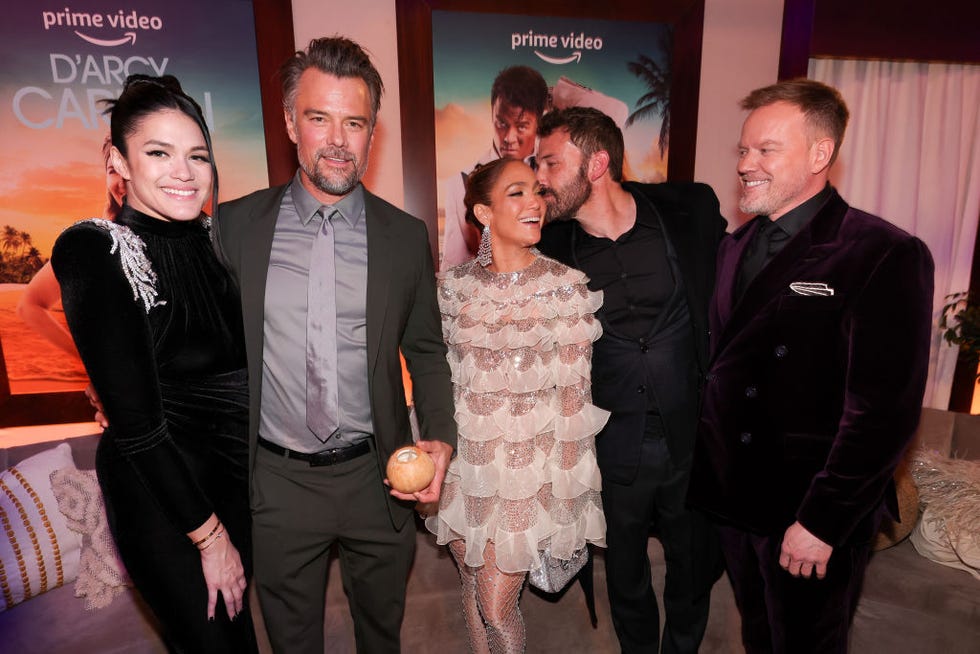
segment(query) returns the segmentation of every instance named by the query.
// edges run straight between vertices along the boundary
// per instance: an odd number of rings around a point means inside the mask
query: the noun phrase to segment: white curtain
[[[853,206],[882,217],[924,240],[936,263],[934,308],[936,321],[946,295],[968,289],[974,245],[980,213],[980,66],[936,63],[810,59],[809,77],[838,88],[849,106],[851,118],[831,180],[846,201]],[[948,404],[957,351],[942,342],[938,329],[934,329],[925,406],[944,409]]]

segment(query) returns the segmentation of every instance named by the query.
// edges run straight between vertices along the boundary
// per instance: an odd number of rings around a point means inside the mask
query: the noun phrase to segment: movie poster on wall
[[[500,71],[512,66],[529,66],[540,73],[549,89],[549,109],[553,107],[592,106],[611,116],[623,131],[626,149],[624,177],[649,183],[666,180],[669,139],[672,28],[669,24],[573,18],[478,13],[432,10],[432,39],[437,183],[440,250],[445,263],[459,263],[458,244],[452,242],[461,228],[446,223],[462,220],[462,190],[465,178],[475,165],[500,156],[495,138],[491,88]]]
[[[0,372],[5,368],[10,395],[77,390],[87,382],[79,359],[52,345],[18,316],[17,307],[27,282],[50,256],[52,244],[62,229],[80,219],[103,216],[107,206],[107,181],[102,146],[109,129],[101,100],[117,97],[128,74],[173,75],[202,107],[212,133],[222,201],[238,197],[268,184],[255,41],[252,0],[171,0],[167,2],[135,0],[122,3],[94,0],[59,3],[13,3],[6,7],[0,33],[0,189],[0,343],[3,353]],[[54,316],[63,322],[57,306]]]

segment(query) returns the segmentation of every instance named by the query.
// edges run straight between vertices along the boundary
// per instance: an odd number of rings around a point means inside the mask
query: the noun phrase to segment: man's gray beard
[[[756,212],[753,211],[753,207],[746,201],[739,199],[738,204],[738,210],[742,213],[748,215],[756,215]]]
[[[561,197],[552,188],[548,195],[554,200],[554,204],[548,203],[548,221],[566,221],[575,219],[577,212],[590,199],[592,187],[587,178],[587,169],[584,164],[580,169],[576,178],[568,188],[563,191]]]
[[[552,214],[549,207],[549,214],[547,217],[547,222],[565,222],[574,220],[575,216],[574,212],[568,212],[561,214]]]
[[[314,186],[324,193],[335,196],[344,196],[348,194],[356,187],[360,180],[360,176],[355,161],[355,169],[338,181],[330,179],[317,170],[319,169],[309,170],[304,166],[304,171]]]
[[[740,194],[738,201],[738,208],[741,213],[752,216],[759,215],[769,215],[774,208],[770,206],[772,203],[772,198],[766,198],[750,200],[746,198]]]

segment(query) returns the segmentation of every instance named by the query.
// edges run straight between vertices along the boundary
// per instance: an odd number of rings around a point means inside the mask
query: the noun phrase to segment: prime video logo
[[[97,13],[73,11],[67,6],[61,11],[41,11],[42,26],[46,31],[59,28],[72,28],[77,36],[94,45],[112,47],[130,43],[135,44],[137,32],[133,30],[145,30],[159,31],[163,29],[164,23],[162,17],[141,15],[134,9],[128,13],[121,9],[114,13]],[[103,29],[127,30],[121,38],[103,39],[92,35],[93,31]]]

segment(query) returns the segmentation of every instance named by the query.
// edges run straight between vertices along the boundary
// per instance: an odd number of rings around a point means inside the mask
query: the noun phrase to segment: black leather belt
[[[330,449],[314,453],[304,453],[290,450],[258,436],[258,444],[276,454],[288,458],[307,462],[311,467],[332,465],[352,460],[370,452],[370,445],[367,440],[363,440],[353,445],[345,447]]]

